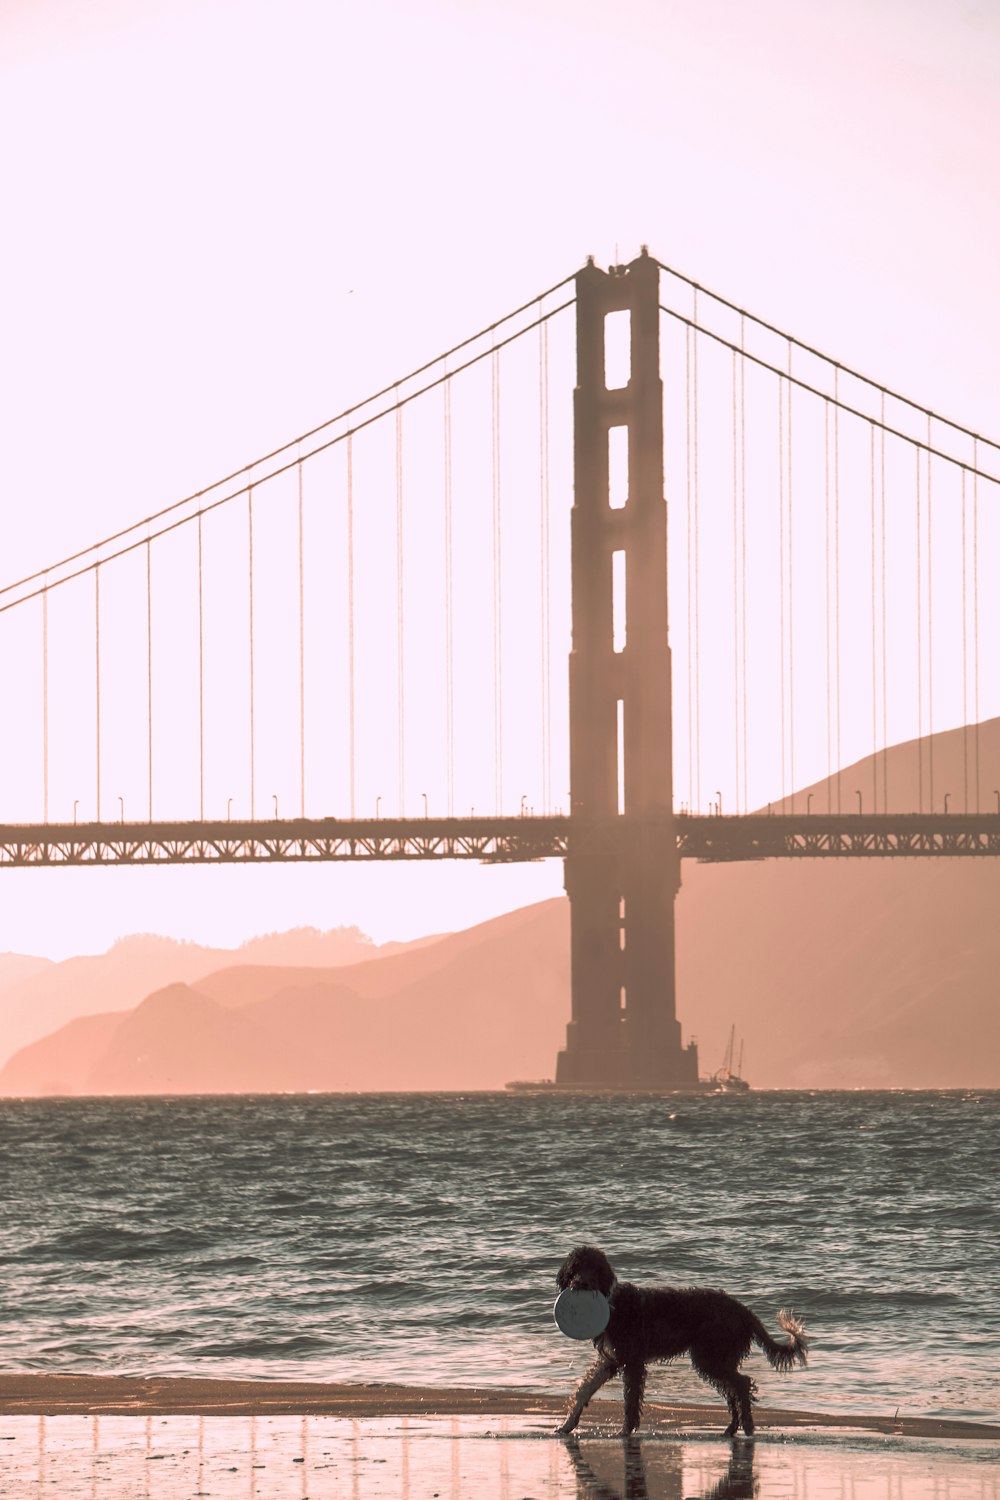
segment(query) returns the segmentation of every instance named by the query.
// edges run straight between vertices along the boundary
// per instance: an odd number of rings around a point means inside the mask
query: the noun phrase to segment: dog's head
[[[577,1246],[566,1258],[557,1272],[556,1280],[560,1289],[599,1291],[605,1296],[609,1296],[616,1280],[612,1266],[602,1251],[591,1245]]]

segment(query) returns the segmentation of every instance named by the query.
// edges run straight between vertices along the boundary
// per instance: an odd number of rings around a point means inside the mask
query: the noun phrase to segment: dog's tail
[[[754,1316],[753,1323],[753,1340],[762,1350],[771,1366],[777,1371],[786,1372],[797,1364],[806,1365],[809,1342],[803,1322],[791,1313],[781,1309],[776,1316],[781,1328],[790,1335],[788,1343],[780,1343],[773,1339],[760,1321]]]

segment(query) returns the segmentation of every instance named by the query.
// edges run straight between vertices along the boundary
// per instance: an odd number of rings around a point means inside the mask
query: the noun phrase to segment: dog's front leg
[[[642,1363],[624,1365],[623,1372],[624,1398],[624,1424],[620,1436],[627,1437],[635,1431],[639,1424],[641,1418],[646,1377],[646,1366]]]
[[[587,1370],[574,1395],[572,1405],[565,1421],[557,1431],[557,1435],[567,1435],[572,1432],[578,1423],[583,1412],[593,1395],[617,1373],[618,1365],[598,1351],[591,1367]]]

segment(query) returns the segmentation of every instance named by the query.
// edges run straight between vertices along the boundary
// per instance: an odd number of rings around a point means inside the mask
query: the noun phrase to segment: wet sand
[[[896,1436],[853,1429],[767,1426],[753,1439],[722,1439],[716,1413],[702,1407],[700,1425],[655,1421],[641,1437],[624,1442],[611,1436],[620,1414],[606,1401],[576,1439],[553,1438],[551,1414],[346,1416],[227,1414],[216,1398],[208,1415],[0,1415],[0,1496],[86,1500],[384,1500],[669,1500],[936,1500],[1000,1500],[997,1441]],[[344,1399],[371,1405],[370,1391],[362,1387]]]
[[[291,1415],[339,1417],[357,1420],[409,1417],[548,1418],[556,1425],[567,1409],[567,1399],[513,1388],[445,1388],[399,1385],[156,1377],[144,1378],[24,1373],[0,1376],[0,1416],[106,1416],[161,1417],[174,1415],[244,1417]],[[989,1441],[1000,1440],[1000,1425],[899,1415],[827,1414],[760,1405],[754,1410],[759,1429],[851,1430],[908,1438]],[[723,1428],[729,1420],[722,1404],[670,1404],[650,1400],[645,1409],[643,1432]],[[621,1404],[613,1399],[594,1400],[583,1420],[579,1434],[620,1420]]]

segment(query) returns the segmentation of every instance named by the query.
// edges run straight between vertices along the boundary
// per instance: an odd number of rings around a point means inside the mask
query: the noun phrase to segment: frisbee
[[[561,1292],[554,1305],[553,1312],[554,1319],[561,1332],[569,1338],[580,1340],[597,1338],[606,1328],[610,1319],[610,1307],[607,1298],[599,1291],[567,1289]]]

